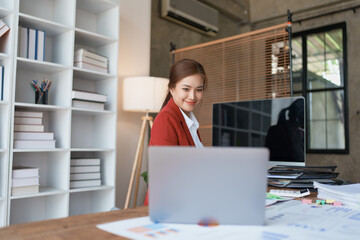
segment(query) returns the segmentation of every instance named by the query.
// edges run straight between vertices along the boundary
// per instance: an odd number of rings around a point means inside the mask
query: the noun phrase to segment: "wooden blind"
[[[205,146],[212,146],[212,103],[260,99],[290,96],[289,58],[288,35],[286,30],[287,24],[279,25],[222,39],[189,47],[178,49],[173,52],[175,61],[186,58],[193,59],[201,63],[204,67],[208,77],[208,86],[204,94],[203,100],[199,108],[194,112],[200,124],[200,135]]]

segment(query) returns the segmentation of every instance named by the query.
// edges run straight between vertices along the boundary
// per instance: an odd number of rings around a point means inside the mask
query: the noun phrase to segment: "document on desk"
[[[330,205],[325,205],[305,204],[300,201],[294,200],[278,204],[266,208],[266,224],[263,226],[245,226],[223,225],[210,227],[188,224],[179,224],[153,223],[149,217],[144,217],[118,221],[98,225],[97,227],[103,230],[114,234],[132,239],[165,239],[229,239],[263,239],[284,240],[292,239],[296,240],[305,239],[339,239],[346,240],[359,239],[360,233],[360,209],[341,206],[337,207]]]

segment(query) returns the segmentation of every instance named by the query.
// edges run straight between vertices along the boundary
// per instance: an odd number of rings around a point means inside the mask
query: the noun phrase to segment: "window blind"
[[[287,24],[278,25],[226,38],[179,49],[173,51],[175,61],[186,58],[193,59],[199,62],[204,66],[208,79],[208,85],[199,108],[194,112],[200,124],[199,130],[204,146],[212,146],[212,103],[260,99],[275,97],[283,97],[290,96],[290,82],[289,53]]]

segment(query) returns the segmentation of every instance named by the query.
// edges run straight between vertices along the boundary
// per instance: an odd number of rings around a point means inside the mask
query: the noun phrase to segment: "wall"
[[[241,25],[239,22],[221,13],[219,15],[219,33],[214,38],[197,32],[175,23],[160,17],[161,13],[161,0],[152,0],[151,34],[151,59],[150,72],[151,76],[168,77],[169,71],[171,65],[170,44],[171,42],[175,44],[177,49],[201,43],[207,42],[226,37],[231,36],[245,32],[249,30],[248,26]],[[247,6],[246,0],[244,5]]]
[[[339,11],[343,9],[352,8],[360,7],[360,1],[340,1],[328,0],[316,1],[304,0],[300,1],[294,0],[287,1],[287,5],[283,5],[283,1],[271,0],[264,1],[260,0],[250,0],[250,14],[251,28],[256,29],[269,26],[283,22],[286,17],[286,10],[289,8],[294,13],[293,20],[308,19],[301,21],[301,24],[297,23],[293,23],[293,32],[297,32],[329,25],[345,21],[347,25],[348,66],[348,90],[349,114],[350,154],[307,154],[307,165],[337,165],[340,178],[356,182],[360,182],[360,147],[360,118],[359,114],[360,108],[360,95],[357,93],[360,86],[360,70],[358,66],[358,57],[360,53],[360,49],[358,45],[360,37],[360,32],[357,30],[360,25],[360,17],[359,8],[357,8],[355,12],[351,9],[346,11]],[[334,13],[327,15],[326,14],[334,11]]]
[[[119,43],[119,64],[118,68],[119,76],[118,112],[117,133],[117,142],[116,193],[116,206],[120,208],[124,207],[125,200],[129,182],[132,166],[134,160],[142,122],[141,118],[143,114],[139,113],[126,112],[122,111],[122,78],[129,76],[149,76],[150,68],[150,35],[151,1],[137,0],[120,0],[120,20]],[[139,194],[139,204],[142,204],[146,191],[145,183],[141,182]],[[148,150],[144,148],[144,154]]]

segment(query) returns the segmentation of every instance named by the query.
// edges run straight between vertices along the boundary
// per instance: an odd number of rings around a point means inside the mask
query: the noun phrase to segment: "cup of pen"
[[[44,79],[38,86],[38,84],[37,80],[32,80],[30,84],[33,89],[35,93],[35,103],[38,104],[48,104],[48,93],[51,85],[51,81],[50,80],[46,80]]]
[[[35,91],[35,103],[38,104],[48,104],[48,93],[47,91],[43,91],[39,90],[41,91]]]

